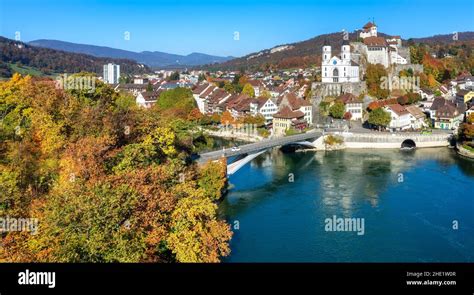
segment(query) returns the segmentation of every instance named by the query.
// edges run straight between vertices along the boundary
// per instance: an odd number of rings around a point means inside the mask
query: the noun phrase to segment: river
[[[461,158],[448,148],[431,148],[405,152],[397,150],[350,150],[326,152],[307,152],[287,153],[274,149],[258,157],[229,178],[230,191],[219,207],[220,212],[233,227],[234,235],[231,242],[232,254],[223,261],[230,262],[474,262],[474,161]],[[326,225],[331,218],[363,219],[364,231],[328,231]]]

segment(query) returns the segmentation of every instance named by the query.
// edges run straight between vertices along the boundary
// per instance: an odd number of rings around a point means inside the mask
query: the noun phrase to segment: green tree
[[[197,106],[193,98],[191,90],[187,88],[177,87],[177,88],[165,91],[161,93],[159,98],[156,104],[160,109],[165,110],[173,108],[182,110],[186,112],[187,115],[190,112]]]
[[[382,108],[377,108],[369,113],[369,115],[368,122],[371,124],[379,127],[379,129],[382,127],[386,127],[390,124],[391,120],[390,113],[389,113]]]
[[[343,118],[345,111],[345,107],[343,103],[338,101],[337,100],[329,109],[329,114],[334,118],[340,119]]]

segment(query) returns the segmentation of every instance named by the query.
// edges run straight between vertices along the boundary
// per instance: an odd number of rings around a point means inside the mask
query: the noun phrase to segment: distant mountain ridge
[[[37,70],[44,75],[53,75],[57,73],[76,73],[82,71],[93,72],[102,75],[103,71],[103,65],[107,63],[115,63],[121,65],[121,72],[125,74],[139,74],[148,73],[152,70],[149,67],[130,59],[121,59],[106,57],[97,57],[80,53],[74,53],[58,50],[33,46],[26,43],[5,38],[0,36],[0,77],[10,77],[14,71],[10,68],[14,65],[18,67],[26,66]]]
[[[39,39],[27,43],[34,46],[70,52],[86,54],[98,57],[103,57],[127,59],[133,60],[151,67],[172,68],[179,68],[189,66],[195,66],[225,62],[234,58],[230,56],[226,57],[215,56],[201,53],[192,53],[188,55],[181,55],[155,51],[149,51],[137,52],[125,50],[102,46],[91,45],[74,43],[56,40]]]

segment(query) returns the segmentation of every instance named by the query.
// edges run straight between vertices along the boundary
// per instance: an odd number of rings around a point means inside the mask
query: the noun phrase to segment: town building
[[[109,63],[103,66],[103,79],[105,83],[111,84],[115,84],[119,83],[120,73],[120,65]]]
[[[271,99],[273,98],[258,98],[253,100],[250,104],[250,113],[254,116],[258,115],[256,114],[262,114],[265,119],[266,123],[271,122],[273,118],[273,115],[278,112],[278,107],[276,103]]]
[[[391,119],[389,126],[386,126],[390,129],[394,131],[399,131],[408,129],[412,126],[410,126],[411,121],[410,114],[404,107],[399,104],[391,104],[393,105],[388,105],[384,107],[385,110],[390,113]]]
[[[307,127],[307,123],[304,119],[304,113],[298,110],[294,111],[289,108],[288,106],[284,106],[280,111],[273,115],[273,119],[272,130],[274,136],[285,136],[287,131],[291,129],[298,130],[302,130]]]
[[[363,116],[363,102],[357,98],[357,97],[350,93],[346,93],[340,96],[339,96],[337,100],[342,102],[344,104],[345,108],[345,112],[351,113],[351,119],[349,120],[361,120],[362,122]]]

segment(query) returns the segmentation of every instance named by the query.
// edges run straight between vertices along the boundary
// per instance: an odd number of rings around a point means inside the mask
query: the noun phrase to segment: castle
[[[359,36],[363,41],[365,54],[367,57],[367,62],[373,64],[381,64],[385,67],[388,67],[393,64],[409,64],[407,58],[401,55],[402,50],[406,57],[406,52],[403,48],[400,36],[394,36],[386,39],[382,37],[377,37],[377,27],[373,22],[368,22],[363,28],[359,34]]]
[[[356,83],[360,82],[359,74],[361,70],[359,66],[354,60],[359,61],[361,55],[365,56],[367,63],[374,64],[380,64],[387,68],[392,65],[406,65],[410,63],[409,58],[409,53],[407,48],[402,47],[402,41],[400,36],[393,36],[386,39],[382,37],[377,37],[377,27],[373,22],[368,22],[358,34],[362,42],[354,42],[350,44],[347,40],[344,40],[341,50],[340,56],[332,56],[332,48],[326,41],[323,47],[321,69],[322,83]],[[353,49],[356,56],[352,56],[351,51]]]

